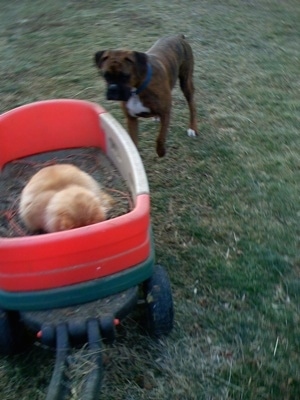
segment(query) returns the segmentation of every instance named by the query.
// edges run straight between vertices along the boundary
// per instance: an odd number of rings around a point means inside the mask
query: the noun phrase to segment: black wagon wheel
[[[143,290],[144,292],[146,308],[146,328],[151,336],[158,337],[169,334],[173,327],[174,314],[173,303],[170,281],[167,272],[163,266],[159,265],[155,265],[153,274],[148,280],[144,282]]]
[[[24,326],[20,319],[20,315],[18,311],[4,310],[0,308],[0,354],[5,355],[11,355],[16,354],[24,350],[26,343]]]

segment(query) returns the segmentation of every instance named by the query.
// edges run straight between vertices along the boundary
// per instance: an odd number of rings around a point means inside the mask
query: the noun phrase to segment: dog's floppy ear
[[[147,61],[148,63],[147,55],[146,53],[140,52],[135,51],[134,54],[135,59],[137,68],[137,71],[140,76],[144,76],[147,71]]]
[[[104,60],[104,56],[103,58],[104,53],[106,53],[106,50],[102,50],[104,51],[97,51],[99,52],[95,53],[94,60],[97,66],[100,68]]]

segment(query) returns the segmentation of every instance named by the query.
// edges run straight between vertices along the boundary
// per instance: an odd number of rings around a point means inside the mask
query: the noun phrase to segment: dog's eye
[[[133,64],[134,63],[133,59],[129,57],[125,57],[125,60]]]

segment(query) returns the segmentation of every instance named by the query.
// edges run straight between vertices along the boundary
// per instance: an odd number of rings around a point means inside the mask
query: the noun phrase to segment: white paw
[[[160,117],[156,116],[155,115],[152,119],[153,121],[158,123],[159,121],[160,123]]]
[[[190,137],[196,137],[197,136],[196,132],[192,129],[189,128],[187,131],[187,135]]]

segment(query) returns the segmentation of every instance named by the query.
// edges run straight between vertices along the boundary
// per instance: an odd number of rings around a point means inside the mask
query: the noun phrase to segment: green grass
[[[168,141],[168,153],[164,159],[157,159],[154,148],[157,124],[146,120],[140,122],[140,151],[149,180],[152,202],[152,220],[155,238],[157,261],[166,266],[171,278],[176,315],[175,328],[169,337],[157,343],[142,335],[132,319],[125,321],[115,346],[104,350],[106,370],[101,396],[108,400],[150,399],[201,400],[277,400],[298,399],[300,391],[299,347],[300,343],[300,262],[299,255],[300,141],[299,137],[300,115],[299,77],[300,7],[298,0],[202,1],[171,2],[163,0],[143,1],[54,1],[28,0],[8,2],[1,0],[0,33],[1,58],[0,62],[1,112],[35,100],[66,97],[84,99],[101,103],[123,124],[124,120],[117,104],[107,103],[104,99],[104,86],[93,64],[93,52],[110,47],[126,47],[144,51],[161,35],[183,32],[193,47],[195,58],[195,80],[200,136],[194,140],[185,135],[188,118],[187,106],[179,89],[174,89],[173,114]],[[53,366],[52,354],[35,346],[30,354],[0,359],[0,397],[7,400],[27,400],[44,399]]]

